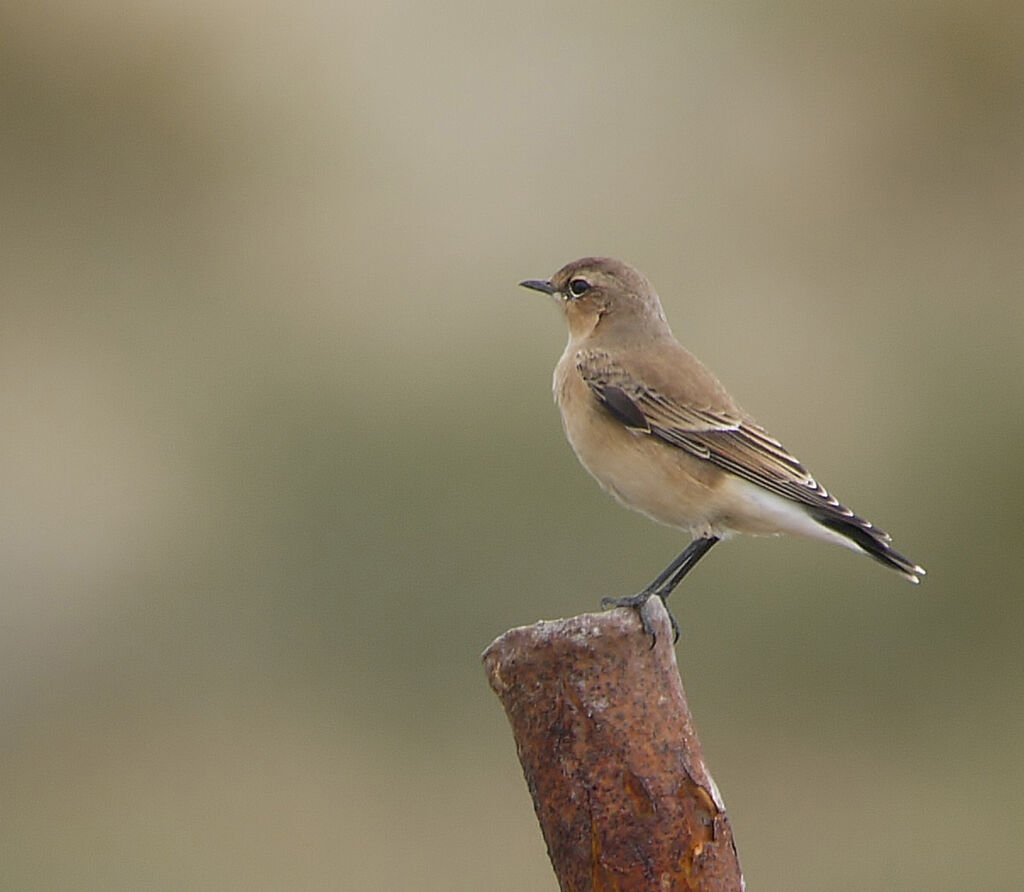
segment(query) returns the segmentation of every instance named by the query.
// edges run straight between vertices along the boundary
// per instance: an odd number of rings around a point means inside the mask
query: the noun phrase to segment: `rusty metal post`
[[[679,676],[667,613],[659,598],[651,598],[644,610],[657,636],[653,649],[634,609],[621,609],[513,629],[496,640],[483,655],[490,683],[504,705],[551,860],[563,892],[670,892],[735,892],[744,888],[733,838],[722,800],[706,767]]]

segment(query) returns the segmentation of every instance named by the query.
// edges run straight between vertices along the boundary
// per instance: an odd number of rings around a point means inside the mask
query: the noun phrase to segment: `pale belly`
[[[630,430],[602,408],[571,364],[563,360],[555,369],[554,391],[567,438],[584,468],[623,504],[662,523],[685,530],[693,536],[728,536],[733,533],[768,535],[788,533],[820,539],[851,547],[851,542],[815,522],[799,505],[751,484],[649,434]]]
[[[606,413],[597,403],[593,395],[571,365],[560,362],[555,374],[555,399],[561,411],[566,435],[580,462],[599,483],[625,505],[665,524],[690,531],[696,536],[715,532],[715,493],[725,475],[716,468],[644,433],[631,431]]]

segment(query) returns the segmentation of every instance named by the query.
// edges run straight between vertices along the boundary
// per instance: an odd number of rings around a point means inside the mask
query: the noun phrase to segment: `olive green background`
[[[751,890],[1016,889],[1024,872],[1024,507],[1024,15],[1018,2],[388,3],[110,2],[3,4],[0,64],[0,258],[3,274],[0,326],[0,841],[5,889],[555,890],[502,708],[488,689],[478,656],[506,628],[595,608],[601,596],[636,591],[685,544],[685,537],[621,509],[591,482],[565,445],[548,387],[566,333],[555,306],[515,285],[587,253],[614,254],[644,269],[659,290],[676,334],[835,494],[886,529],[930,574],[919,588],[844,550],[796,540],[738,540],[717,548],[672,599],[683,629],[678,659],[710,766],[727,805]]]

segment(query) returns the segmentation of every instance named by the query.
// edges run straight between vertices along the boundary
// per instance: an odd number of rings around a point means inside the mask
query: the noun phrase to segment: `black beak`
[[[524,287],[551,295],[554,295],[558,293],[557,289],[552,285],[550,281],[538,280],[526,280],[519,283],[520,286]]]

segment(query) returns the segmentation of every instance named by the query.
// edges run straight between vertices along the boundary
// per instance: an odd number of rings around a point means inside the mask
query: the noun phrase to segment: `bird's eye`
[[[579,297],[591,289],[592,286],[585,280],[581,278],[576,278],[571,280],[568,287],[571,294],[575,297]]]

